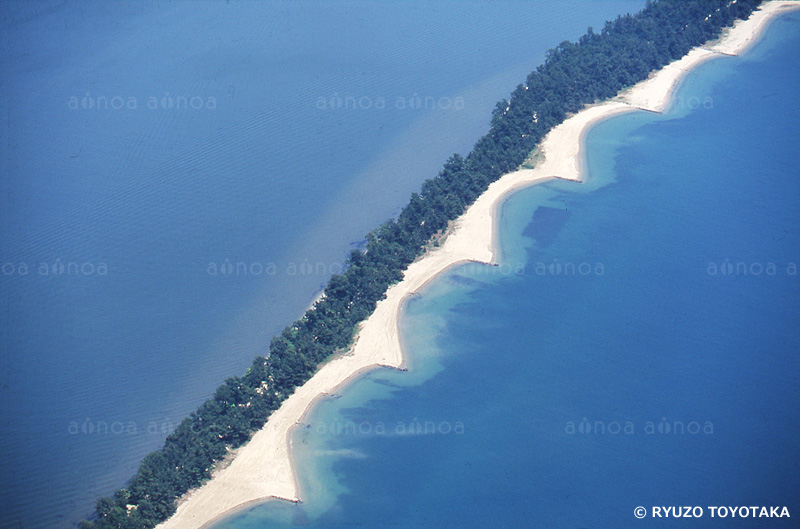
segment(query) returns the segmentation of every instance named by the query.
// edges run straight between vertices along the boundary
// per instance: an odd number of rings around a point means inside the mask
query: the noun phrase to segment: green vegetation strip
[[[314,375],[320,363],[351,345],[357,325],[369,316],[390,285],[402,279],[405,268],[424,252],[424,248],[486,190],[490,182],[519,167],[552,128],[587,105],[613,97],[621,90],[648,77],[650,73],[685,55],[690,49],[720,35],[722,29],[740,18],[747,18],[761,0],[663,0],[650,2],[639,14],[619,17],[597,33],[591,29],[575,43],[565,41],[547,53],[546,61],[493,110],[490,131],[478,141],[466,158],[453,154],[437,177],[425,181],[396,219],[390,220],[368,234],[365,250],[351,252],[344,272],[331,278],[320,301],[270,342],[269,355],[257,357],[244,376],[227,379],[209,400],[187,418],[167,437],[163,448],[147,455],[127,487],[97,502],[95,515],[80,525],[84,529],[151,529],[175,512],[177,498],[208,480],[213,466],[233,449],[245,443],[292,392]]]

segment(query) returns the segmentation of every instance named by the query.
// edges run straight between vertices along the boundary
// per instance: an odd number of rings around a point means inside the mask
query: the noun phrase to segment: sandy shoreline
[[[583,180],[582,147],[586,132],[595,124],[618,114],[642,109],[661,113],[669,106],[672,94],[686,73],[698,65],[721,54],[737,55],[753,43],[768,25],[770,19],[790,6],[800,8],[800,0],[767,2],[746,21],[740,21],[717,42],[699,47],[608,102],[591,106],[570,117],[548,134],[538,150],[544,159],[532,169],[523,169],[505,175],[491,185],[461,217],[454,221],[454,229],[441,246],[429,252],[408,267],[401,282],[390,287],[384,300],[380,301],[372,315],[361,325],[355,344],[349,353],[326,363],[313,377],[290,396],[246,445],[238,449],[232,462],[202,487],[191,492],[182,499],[175,515],[157,527],[161,529],[196,529],[207,526],[236,511],[273,498],[300,501],[300,493],[290,452],[291,433],[317,401],[337,392],[341,387],[368,370],[381,366],[403,368],[404,362],[398,322],[404,300],[444,271],[466,261],[495,264],[497,253],[495,236],[497,211],[507,196],[518,190],[556,177],[576,181]]]

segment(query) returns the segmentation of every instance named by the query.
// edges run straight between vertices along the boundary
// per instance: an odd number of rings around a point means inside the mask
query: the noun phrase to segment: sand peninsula
[[[639,110],[663,113],[669,105],[672,94],[686,73],[706,60],[723,55],[738,55],[758,38],[773,17],[792,7],[800,7],[800,0],[767,1],[747,19],[726,30],[719,40],[693,49],[685,56],[654,73],[647,79],[624,91],[610,101],[590,106],[569,117],[546,136],[538,149],[542,159],[533,169],[522,169],[505,175],[490,185],[468,210],[453,223],[453,228],[442,245],[428,252],[408,267],[401,282],[391,286],[370,317],[361,324],[354,344],[349,352],[326,363],[273,413],[265,425],[249,442],[238,449],[231,463],[217,472],[205,485],[186,494],[172,517],[157,527],[161,529],[198,529],[206,527],[240,509],[275,498],[298,502],[301,498],[290,453],[292,429],[301,422],[316,401],[334,393],[349,381],[366,371],[380,366],[402,368],[404,361],[398,326],[398,322],[404,300],[442,272],[455,265],[469,261],[495,265],[495,212],[508,195],[522,188],[555,178],[580,181],[584,178],[582,163],[582,145],[585,134],[594,124],[620,113]]]

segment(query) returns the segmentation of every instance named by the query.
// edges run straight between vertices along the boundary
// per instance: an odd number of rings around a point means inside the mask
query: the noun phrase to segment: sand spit
[[[610,101],[591,106],[570,117],[548,134],[539,149],[541,159],[535,168],[519,170],[505,175],[491,185],[464,214],[453,223],[453,230],[441,246],[430,251],[408,267],[402,281],[392,286],[371,316],[361,324],[355,344],[350,352],[327,363],[307,382],[288,398],[246,445],[238,449],[232,462],[203,486],[190,492],[182,499],[175,515],[158,527],[162,529],[196,529],[205,527],[237,510],[274,497],[299,502],[300,496],[291,457],[290,434],[317,400],[335,393],[342,386],[365,371],[380,366],[403,368],[403,355],[398,326],[403,301],[439,274],[453,266],[466,261],[495,264],[494,232],[497,209],[508,195],[519,189],[555,178],[579,181],[583,180],[582,155],[583,139],[587,131],[598,122],[623,112],[642,110],[662,112],[669,106],[672,94],[686,73],[707,60],[722,55],[738,55],[758,38],[773,17],[792,7],[800,7],[800,1],[768,1],[747,20],[737,22],[719,41],[696,48]]]

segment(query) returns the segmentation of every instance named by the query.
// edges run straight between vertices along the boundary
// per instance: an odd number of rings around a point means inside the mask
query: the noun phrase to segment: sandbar
[[[315,402],[337,392],[344,384],[368,370],[379,367],[404,368],[404,359],[398,323],[404,300],[449,268],[467,261],[497,265],[494,233],[498,208],[508,195],[520,189],[556,178],[578,181],[585,179],[585,170],[582,165],[582,152],[585,133],[595,124],[620,113],[640,110],[663,112],[668,108],[673,92],[687,72],[711,58],[723,55],[737,55],[753,43],[767,26],[770,19],[790,7],[800,7],[800,0],[766,2],[745,21],[739,21],[717,41],[693,49],[687,55],[652,74],[649,78],[622,92],[610,101],[589,106],[573,115],[549,132],[538,149],[539,160],[533,169],[521,169],[504,175],[490,186],[463,215],[453,222],[449,233],[441,245],[427,252],[405,270],[403,280],[389,288],[371,316],[361,324],[354,344],[348,352],[324,364],[313,377],[295,391],[270,417],[264,427],[235,452],[229,465],[217,471],[205,485],[188,493],[180,500],[176,513],[158,527],[162,529],[196,529],[206,527],[239,509],[274,498],[296,501],[301,499],[291,456],[291,432],[304,418]]]

